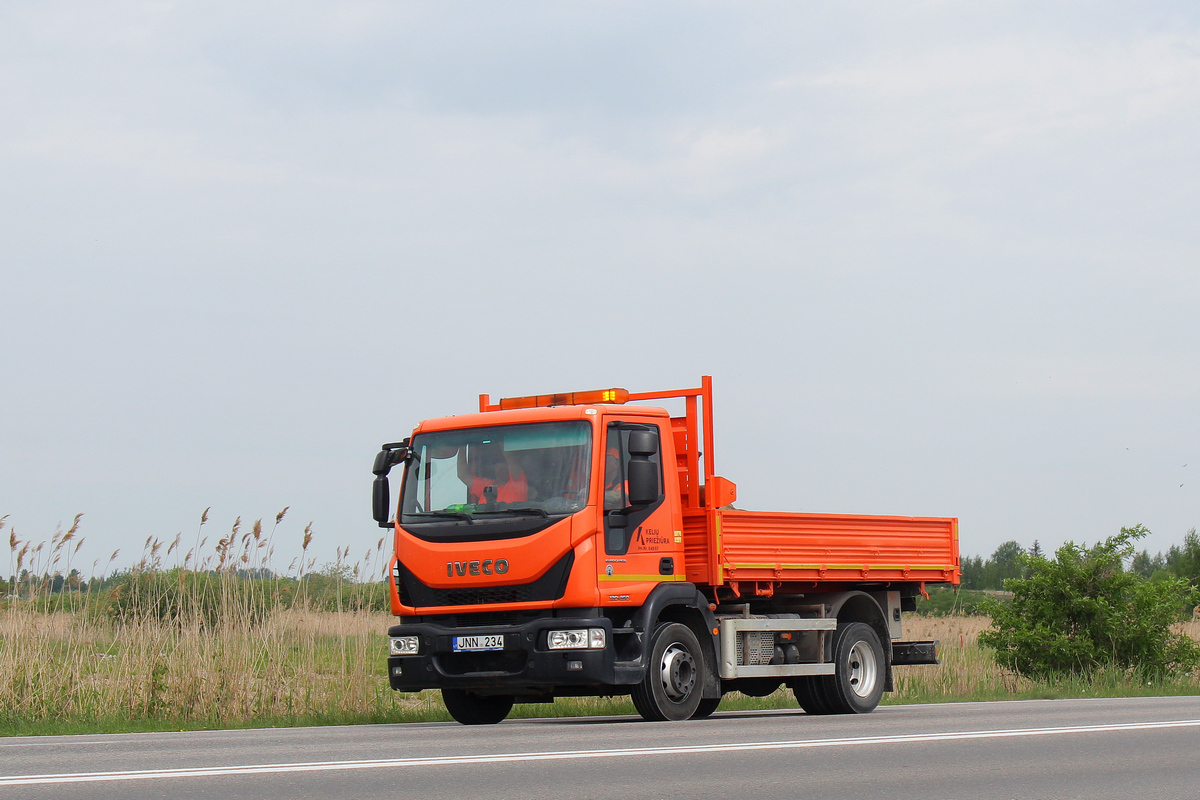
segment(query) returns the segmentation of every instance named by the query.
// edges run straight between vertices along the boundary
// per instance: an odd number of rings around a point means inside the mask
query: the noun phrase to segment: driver
[[[619,510],[626,507],[626,484],[622,475],[620,449],[611,445],[606,449],[605,470],[604,505],[605,510]]]
[[[513,456],[505,451],[499,443],[494,442],[480,446],[480,456],[475,465],[475,473],[471,478],[468,493],[468,503],[481,504],[489,500],[508,503],[529,501],[529,491],[528,482],[524,472]],[[494,492],[487,492],[488,487],[494,487]]]

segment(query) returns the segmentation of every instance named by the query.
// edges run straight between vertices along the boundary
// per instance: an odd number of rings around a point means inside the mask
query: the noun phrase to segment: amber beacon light
[[[505,410],[570,405],[603,404],[625,404],[629,398],[629,392],[621,387],[580,392],[540,395],[501,399],[498,404],[498,410]]]

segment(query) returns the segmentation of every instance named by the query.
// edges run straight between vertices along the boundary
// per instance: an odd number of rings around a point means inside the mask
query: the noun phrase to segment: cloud
[[[1003,541],[1031,519],[1074,534],[1086,526],[1043,498],[1021,513],[989,489],[1028,466],[1010,445],[1015,430],[1082,453],[1090,440],[1057,438],[1031,405],[1059,418],[1125,422],[1123,408],[1152,407],[1123,430],[1142,443],[1180,439],[1195,402],[1196,210],[1200,205],[1200,21],[1190,5],[907,4],[345,3],[12,3],[0,10],[0,147],[5,332],[0,340],[0,436],[10,460],[0,488],[0,509],[52,519],[82,510],[117,537],[125,520],[143,515],[155,534],[208,504],[269,498],[270,514],[303,494],[329,525],[366,521],[361,474],[376,445],[422,417],[469,409],[475,394],[691,384],[702,371],[716,373],[736,480],[756,505],[787,508],[800,481],[810,508],[965,514]],[[82,481],[63,489],[46,454],[80,445],[130,478],[110,498]],[[189,460],[182,479],[154,476],[183,451]],[[1193,512],[1178,504],[1154,511],[1176,528]],[[1078,478],[1080,488],[1111,479],[1100,467]]]

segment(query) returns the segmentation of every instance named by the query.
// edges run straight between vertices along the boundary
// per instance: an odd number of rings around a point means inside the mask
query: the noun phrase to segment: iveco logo
[[[503,575],[509,571],[509,563],[505,558],[480,560],[447,562],[447,577],[485,574],[490,575],[494,574]]]

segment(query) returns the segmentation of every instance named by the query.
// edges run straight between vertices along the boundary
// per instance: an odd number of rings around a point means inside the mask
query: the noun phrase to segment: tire
[[[809,714],[850,714],[869,713],[877,707],[882,697],[886,671],[886,663],[879,636],[871,626],[864,623],[853,622],[838,624],[832,645],[835,675],[797,678],[792,684],[794,694],[801,707]]]
[[[697,638],[690,628],[680,623],[661,623],[656,627],[651,640],[649,661],[642,681],[633,687],[631,698],[640,715],[648,721],[673,721],[691,718],[696,712],[702,700],[705,676],[704,657]]]
[[[691,715],[690,719],[701,719],[706,718],[712,715],[721,703],[722,698],[702,698],[696,709]]]
[[[792,680],[789,684],[795,698],[800,706],[808,715],[825,715],[833,713],[825,703],[821,683],[823,676],[801,676]]]
[[[514,703],[514,697],[509,695],[484,696],[462,689],[441,689],[443,701],[450,715],[458,722],[465,725],[498,724],[508,716]]]

